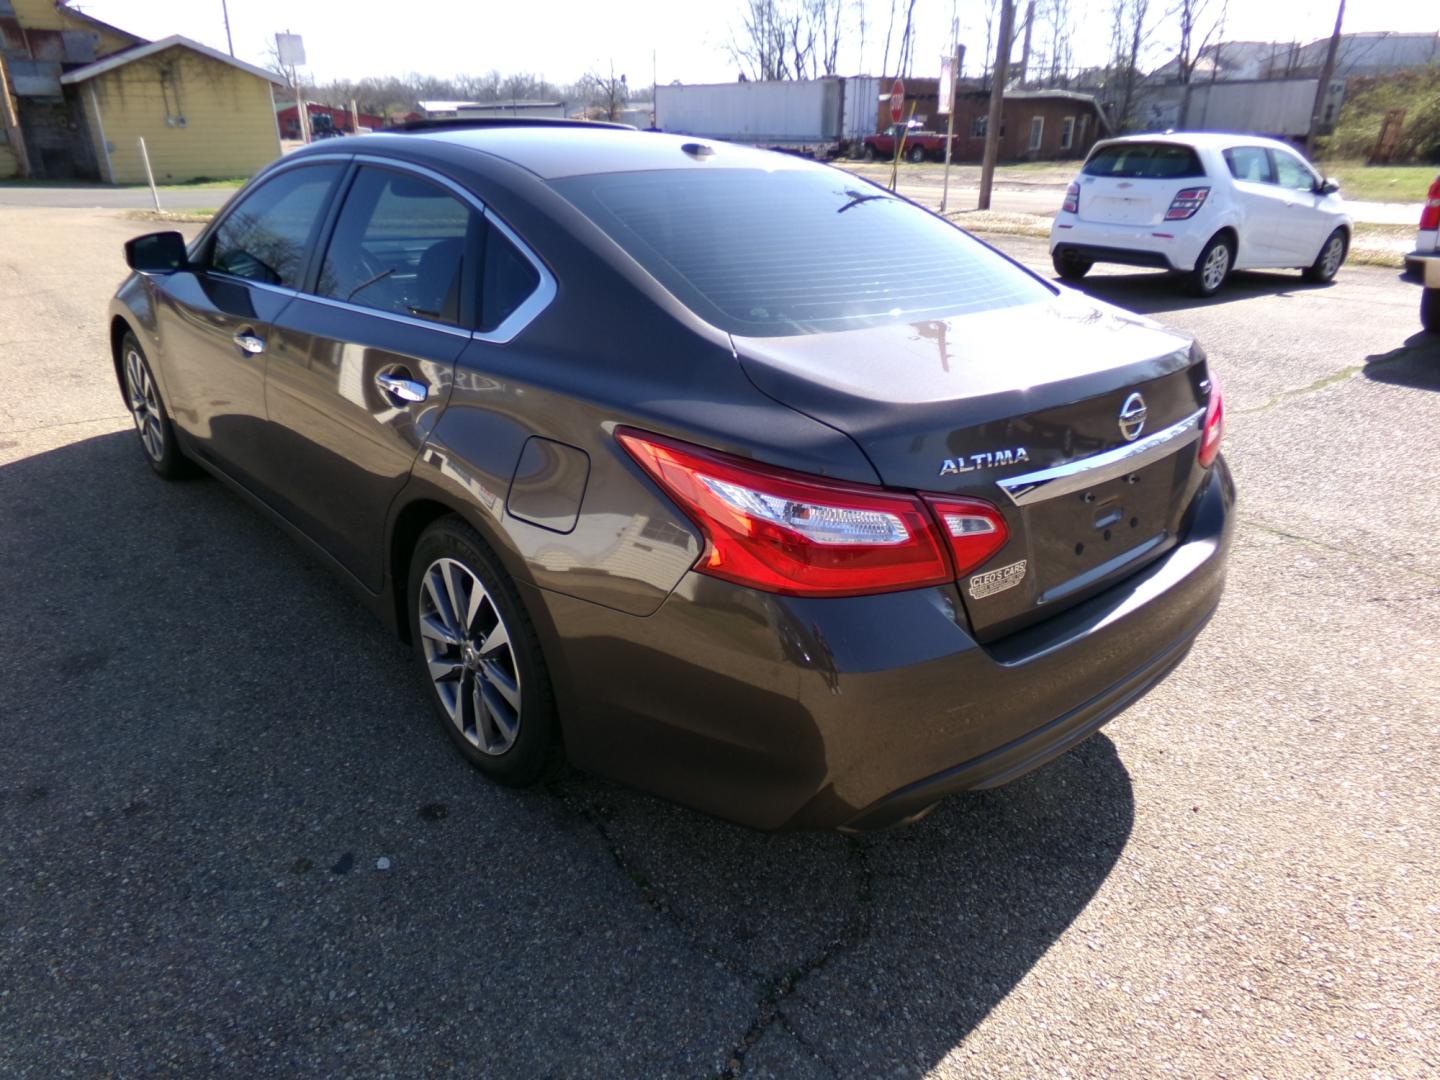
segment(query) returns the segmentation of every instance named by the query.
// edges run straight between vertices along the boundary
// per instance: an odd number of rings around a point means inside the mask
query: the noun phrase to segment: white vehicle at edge
[[[1079,280],[1097,261],[1160,268],[1182,273],[1188,290],[1201,297],[1214,294],[1234,269],[1302,269],[1307,280],[1323,283],[1334,278],[1348,251],[1352,225],[1335,182],[1321,177],[1300,155],[1280,141],[1242,134],[1170,133],[1121,137],[1097,142],[1068,192],[1051,228],[1050,247],[1056,273],[1064,280]]]

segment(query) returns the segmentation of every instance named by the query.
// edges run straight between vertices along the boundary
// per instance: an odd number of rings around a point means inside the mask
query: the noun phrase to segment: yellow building
[[[153,43],[70,8],[67,0],[0,0],[0,74],[8,85],[32,177],[42,180],[87,179],[129,184],[146,180],[137,142],[143,135],[157,182],[177,182],[201,177],[226,178],[250,175],[281,153],[271,92],[280,77],[179,35]],[[17,174],[16,156],[0,126],[0,179]]]
[[[138,141],[143,136],[156,182],[177,182],[202,178],[248,177],[282,153],[270,86],[282,83],[278,76],[189,39],[176,36],[124,51],[62,75],[61,85],[78,89],[101,178],[113,183],[139,183],[147,180]]]

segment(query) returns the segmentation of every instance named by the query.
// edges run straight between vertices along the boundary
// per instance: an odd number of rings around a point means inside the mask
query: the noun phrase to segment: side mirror
[[[136,237],[125,244],[126,263],[134,270],[142,273],[165,274],[184,269],[188,266],[188,254],[183,236],[177,231],[164,231]]]
[[[1320,184],[1318,188],[1319,193],[1325,195],[1333,194],[1339,192],[1340,188],[1339,182],[1332,178],[1326,177]]]

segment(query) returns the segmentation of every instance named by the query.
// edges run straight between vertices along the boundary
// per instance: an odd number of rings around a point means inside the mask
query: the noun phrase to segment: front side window
[[[794,335],[920,321],[1041,301],[1054,295],[1033,277],[944,220],[837,169],[803,167],[771,169],[665,170],[584,175],[553,181],[552,185],[693,312],[720,329],[740,335],[767,336]]]
[[[1149,142],[1111,143],[1096,149],[1083,167],[1083,173],[1091,176],[1130,179],[1174,179],[1202,177],[1206,175],[1199,157],[1191,147],[1173,143]]]
[[[1316,175],[1297,157],[1285,151],[1276,150],[1272,152],[1275,166],[1276,181],[1280,186],[1294,190],[1306,192],[1313,192],[1317,185]]]
[[[344,168],[338,164],[318,164],[285,171],[244,196],[234,210],[227,214],[215,232],[209,263],[210,269],[253,281],[292,288],[299,287],[307,250],[311,246],[331,189]]]
[[[329,243],[316,288],[317,294],[366,307],[457,326],[462,320],[462,274],[467,250],[478,242],[483,220],[479,214],[441,186],[406,173],[365,165],[359,171],[349,191]]]
[[[1231,173],[1235,180],[1252,183],[1274,183],[1274,176],[1268,152],[1262,147],[1241,146],[1224,150],[1224,157]]]

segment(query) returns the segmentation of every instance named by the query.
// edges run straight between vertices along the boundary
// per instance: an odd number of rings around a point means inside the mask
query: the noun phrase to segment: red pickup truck
[[[944,160],[945,134],[924,130],[912,129],[904,136],[903,156],[908,162],[917,163],[927,160]],[[885,132],[867,136],[863,140],[864,151],[863,156],[866,161],[893,160],[897,141],[903,128],[902,124],[895,124]]]

